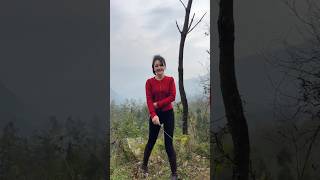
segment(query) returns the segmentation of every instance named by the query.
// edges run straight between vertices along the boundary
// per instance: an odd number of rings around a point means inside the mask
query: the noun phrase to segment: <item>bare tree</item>
[[[282,0],[284,2],[301,25],[298,29],[300,36],[304,38],[305,42],[304,46],[291,44],[285,39],[283,43],[285,48],[285,54],[280,55],[275,55],[271,58],[267,57],[267,60],[277,68],[281,69],[284,73],[284,78],[290,78],[290,83],[296,86],[298,91],[294,94],[290,95],[285,89],[287,85],[282,81],[277,85],[276,92],[277,95],[275,104],[279,109],[277,113],[281,126],[277,129],[278,139],[283,141],[289,148],[295,160],[292,161],[294,168],[292,171],[296,174],[296,180],[303,180],[312,174],[310,170],[313,170],[313,176],[318,177],[316,162],[312,162],[312,157],[317,157],[314,152],[317,147],[317,141],[320,135],[320,23],[319,19],[320,15],[320,3],[313,0],[302,1],[296,0]],[[289,107],[293,110],[288,113],[280,110]],[[305,9],[296,4],[303,3]],[[281,104],[284,98],[288,104]]]
[[[189,23],[189,18],[192,4],[192,0],[188,0],[188,2],[187,6],[184,4],[182,0],[179,0],[182,4],[185,10],[185,14],[184,23],[182,30],[180,28],[177,21],[176,20],[176,25],[181,36],[180,44],[179,49],[179,63],[178,67],[179,79],[179,89],[183,110],[183,114],[182,119],[183,125],[182,130],[183,128],[183,134],[188,134],[188,103],[186,95],[184,88],[183,77],[183,60],[184,46],[187,35],[188,34],[199,24],[205,15],[207,13],[204,13],[202,17],[197,22],[193,27],[192,25],[194,20],[195,14],[195,12],[193,15],[190,22]]]
[[[235,71],[234,58],[234,29],[233,6],[233,0],[221,0],[219,4],[220,7],[219,12],[218,27],[219,37],[220,59],[219,65],[220,77],[221,89],[229,130],[231,134],[233,142],[234,153],[233,162],[233,180],[248,180],[249,176],[249,159],[250,151],[249,136],[246,118],[243,113],[242,102],[240,98],[237,86]]]

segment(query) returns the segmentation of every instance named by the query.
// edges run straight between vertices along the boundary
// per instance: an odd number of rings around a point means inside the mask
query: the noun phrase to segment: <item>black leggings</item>
[[[177,170],[176,163],[176,154],[173,145],[173,140],[170,138],[173,138],[174,128],[174,113],[172,109],[167,111],[161,112],[157,112],[161,124],[164,124],[164,131],[165,131],[164,135],[165,147],[168,157],[170,163],[171,171],[172,173],[176,173],[176,168]],[[151,118],[149,118],[149,138],[147,144],[145,148],[143,162],[144,165],[147,166],[149,157],[156,141],[159,133],[160,127],[159,125],[154,125],[152,122]],[[166,134],[167,132],[171,137],[170,137]]]

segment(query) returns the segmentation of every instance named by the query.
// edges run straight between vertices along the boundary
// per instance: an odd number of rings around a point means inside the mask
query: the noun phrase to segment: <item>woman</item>
[[[164,73],[166,66],[165,59],[159,55],[153,57],[152,67],[153,73],[155,76],[147,80],[145,88],[146,90],[146,96],[147,104],[150,116],[149,121],[149,138],[147,144],[145,148],[142,169],[145,174],[149,173],[147,168],[148,160],[154,145],[156,142],[161,125],[159,124],[163,124],[165,133],[164,132],[165,147],[168,157],[170,163],[171,171],[171,179],[177,179],[176,154],[173,145],[174,121],[174,114],[172,102],[175,100],[176,92],[175,83],[173,77],[166,76]]]

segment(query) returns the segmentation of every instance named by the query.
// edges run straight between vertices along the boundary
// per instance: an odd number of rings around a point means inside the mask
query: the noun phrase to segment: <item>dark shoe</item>
[[[148,174],[148,167],[146,165],[142,164],[141,167],[141,171],[142,169],[143,174],[147,176]]]
[[[178,180],[178,177],[176,173],[175,173],[171,175],[171,180]]]

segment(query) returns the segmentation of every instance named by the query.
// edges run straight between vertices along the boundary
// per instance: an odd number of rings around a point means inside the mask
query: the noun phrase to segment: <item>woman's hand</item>
[[[161,126],[160,125],[159,117],[157,115],[153,117],[152,120],[153,124]]]
[[[157,102],[154,102],[153,104],[154,108],[156,108],[157,110],[158,106]]]

